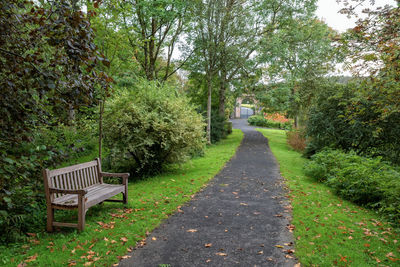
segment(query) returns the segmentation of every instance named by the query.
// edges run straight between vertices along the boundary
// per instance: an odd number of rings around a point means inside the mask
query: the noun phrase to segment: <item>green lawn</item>
[[[295,243],[295,252],[302,265],[309,266],[400,266],[400,242],[399,229],[394,229],[390,224],[380,217],[373,211],[365,209],[335,196],[327,186],[316,182],[306,177],[303,171],[303,166],[307,159],[302,158],[300,154],[287,147],[285,131],[279,130],[257,129],[269,139],[269,144],[273,153],[279,162],[282,175],[285,179],[290,190],[289,196],[292,202]]]
[[[55,233],[32,233],[29,242],[6,248],[0,247],[0,265],[15,266],[23,262],[29,266],[109,266],[116,263],[150,232],[166,218],[177,211],[180,211],[179,206],[185,203],[222,169],[226,162],[233,156],[243,137],[243,133],[239,130],[235,130],[228,138],[215,145],[207,147],[204,157],[196,158],[183,165],[173,167],[166,173],[129,184],[129,203],[126,207],[118,203],[106,203],[101,206],[92,207],[87,214],[85,232],[79,233],[75,230],[64,228]]]

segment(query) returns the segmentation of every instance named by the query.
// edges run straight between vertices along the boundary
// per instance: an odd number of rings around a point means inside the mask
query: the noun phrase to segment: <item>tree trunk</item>
[[[211,103],[212,90],[212,86],[211,75],[209,74],[207,74],[207,80],[208,92],[207,111],[207,132],[206,130],[207,142],[209,144],[211,144],[211,109],[212,101]]]
[[[99,138],[99,158],[101,161],[102,157],[102,146],[103,128],[103,121],[104,105],[104,101],[100,101],[99,104]]]
[[[224,118],[225,118],[225,110],[226,92],[226,82],[225,77],[221,77],[221,80],[219,94],[219,115]]]

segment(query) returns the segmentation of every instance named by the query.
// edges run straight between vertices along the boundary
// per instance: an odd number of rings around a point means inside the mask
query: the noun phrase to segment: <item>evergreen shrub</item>
[[[306,175],[328,185],[339,195],[346,199],[354,202],[358,204],[378,210],[395,221],[400,223],[400,172],[398,168],[389,164],[378,157],[372,158],[360,156],[351,151],[347,153],[339,150],[326,149],[312,156],[311,160],[304,168]]]

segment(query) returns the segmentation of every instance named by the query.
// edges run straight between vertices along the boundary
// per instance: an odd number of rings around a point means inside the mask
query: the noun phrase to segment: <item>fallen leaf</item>
[[[125,237],[121,237],[120,240],[124,243],[125,243],[129,240]]]
[[[205,246],[207,248],[211,247],[212,245],[212,243],[206,243]]]
[[[207,263],[211,262],[211,259],[207,259],[206,262]]]
[[[280,248],[285,248],[281,245],[275,245],[275,247]]]
[[[152,237],[152,240],[155,241],[158,239],[156,237]]]
[[[196,229],[190,229],[186,231],[189,232],[193,233],[199,231]]]
[[[263,251],[260,251],[256,254],[261,255],[263,254]]]
[[[240,203],[240,205],[244,206],[248,206],[248,204],[244,203]]]
[[[26,259],[25,262],[29,262],[36,261],[36,259],[38,255],[39,254],[35,254],[35,255],[28,257],[27,261]]]
[[[82,265],[86,266],[89,266],[93,263],[91,262],[87,262]]]
[[[364,247],[370,247],[370,244],[366,243],[365,242]]]
[[[113,244],[117,243],[117,241],[113,240],[111,240],[112,245]]]
[[[386,257],[394,257],[394,254],[391,252],[390,252],[386,254]]]
[[[219,252],[217,253],[216,254],[216,255],[221,256],[227,256],[227,254],[225,253]]]

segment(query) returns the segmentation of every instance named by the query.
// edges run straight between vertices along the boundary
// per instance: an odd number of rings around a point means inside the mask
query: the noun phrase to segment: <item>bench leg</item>
[[[122,193],[123,195],[123,203],[126,204],[128,203],[128,183],[126,179],[124,181],[124,193]]]
[[[85,211],[85,207],[84,198],[82,196],[78,196],[78,229],[79,231],[83,231],[85,227],[85,216],[86,212]]]
[[[54,209],[49,205],[47,205],[47,227],[46,227],[48,232],[52,232],[53,230],[54,213]]]

